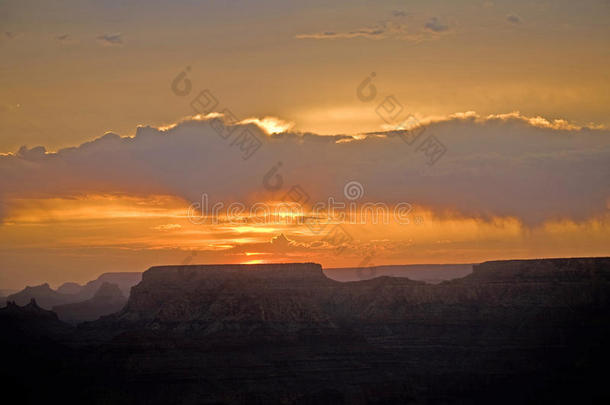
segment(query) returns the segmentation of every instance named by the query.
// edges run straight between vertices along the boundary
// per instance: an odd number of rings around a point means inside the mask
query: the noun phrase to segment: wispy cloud
[[[364,28],[346,32],[339,32],[329,31],[307,34],[300,34],[295,37],[301,39],[348,39],[361,37],[365,38],[376,39],[380,39],[384,38],[387,34],[386,28],[381,26],[376,27]]]
[[[123,37],[121,33],[115,33],[111,34],[106,34],[98,36],[97,39],[99,42],[106,46],[119,46],[123,44]]]
[[[405,17],[409,14],[407,12],[400,10],[396,10],[392,11],[392,16],[395,17]]]
[[[442,23],[437,17],[433,17],[424,22],[422,21],[418,22],[410,18],[411,15],[403,11],[397,10],[392,12],[393,19],[388,19],[377,24],[347,31],[338,31],[332,30],[310,33],[300,34],[296,35],[296,39],[304,39],[329,40],[363,38],[377,40],[386,39],[390,39],[410,41],[416,42],[428,39],[434,39],[438,38],[440,34],[446,34],[449,30],[449,26]],[[405,21],[410,19],[413,21]]]
[[[440,22],[440,20],[436,17],[432,17],[425,23],[424,27],[429,30],[438,33],[443,32],[448,30],[448,26]]]
[[[516,14],[512,13],[506,16],[507,21],[514,24],[518,24],[522,23],[522,20],[520,16]]]
[[[165,224],[156,226],[151,229],[155,230],[164,231],[169,231],[182,228],[183,227],[179,224],[175,224],[171,223],[173,224]]]

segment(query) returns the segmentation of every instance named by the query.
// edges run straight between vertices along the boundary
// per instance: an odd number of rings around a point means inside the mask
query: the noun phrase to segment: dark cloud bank
[[[126,193],[139,195],[164,194],[179,196],[187,201],[199,201],[202,193],[207,193],[212,201],[232,201],[251,202],[281,197],[294,185],[299,185],[311,196],[310,201],[327,201],[329,196],[343,202],[343,188],[347,181],[358,181],[364,186],[365,194],[361,201],[406,202],[428,206],[440,213],[449,211],[485,218],[498,215],[518,217],[527,224],[538,224],[549,219],[567,218],[581,220],[607,213],[610,194],[610,133],[606,130],[578,129],[563,130],[537,127],[519,117],[479,119],[461,117],[428,124],[424,135],[433,134],[447,146],[447,153],[431,167],[423,155],[392,132],[373,134],[357,139],[346,136],[320,136],[313,134],[291,133],[267,135],[253,124],[246,125],[262,140],[262,146],[246,161],[237,145],[231,145],[232,138],[223,139],[206,121],[187,120],[166,131],[141,126],[133,138],[110,134],[79,146],[48,154],[43,147],[21,148],[17,153],[0,156],[0,207],[9,207],[14,197],[66,197],[94,193]],[[282,188],[270,191],[263,186],[263,178],[278,161],[282,163],[278,173],[282,180]],[[239,124],[234,135],[246,127]]]

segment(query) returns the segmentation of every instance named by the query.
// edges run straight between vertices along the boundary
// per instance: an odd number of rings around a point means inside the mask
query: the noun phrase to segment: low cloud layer
[[[43,147],[21,148],[16,154],[0,155],[0,208],[7,211],[15,199],[77,196],[86,194],[115,193],[143,196],[157,194],[178,196],[189,202],[200,201],[202,193],[207,193],[211,201],[250,202],[280,199],[294,186],[299,185],[310,196],[310,201],[344,200],[344,185],[350,181],[358,181],[364,187],[360,202],[408,203],[428,207],[439,213],[449,212],[478,217],[508,216],[517,217],[527,224],[537,224],[550,219],[566,218],[581,220],[607,213],[610,194],[610,131],[584,128],[555,129],[550,121],[528,119],[512,114],[482,118],[470,113],[427,124],[419,140],[410,144],[405,141],[405,131],[386,132],[357,137],[343,136],[323,136],[290,132],[268,135],[254,123],[222,126],[220,120],[187,120],[165,131],[150,127],[139,127],[134,138],[110,134],[79,146],[48,154]],[[446,147],[446,153],[432,166],[418,144],[432,135]],[[238,140],[246,130],[261,141],[261,146],[252,154]]]

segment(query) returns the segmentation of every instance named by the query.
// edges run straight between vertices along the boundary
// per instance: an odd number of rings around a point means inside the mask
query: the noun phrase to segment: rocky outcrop
[[[48,283],[32,287],[28,286],[23,290],[7,297],[6,300],[15,302],[19,305],[26,305],[32,298],[36,300],[41,307],[47,309],[62,305],[74,303],[79,303],[93,298],[98,290],[106,283],[118,285],[117,286],[124,297],[128,297],[132,287],[141,281],[142,273],[134,272],[112,272],[102,274],[95,280],[89,282],[83,286],[76,283],[70,282],[62,284],[57,290],[53,290]]]
[[[104,283],[115,284],[117,285],[125,297],[129,297],[131,288],[140,282],[142,278],[142,272],[108,272],[101,275],[95,280],[88,282],[83,288],[81,295],[90,298],[95,294]]]
[[[57,288],[57,292],[61,294],[68,295],[75,295],[79,294],[82,290],[83,287],[79,284],[74,282],[66,282],[59,287]]]
[[[43,339],[52,337],[58,339],[67,337],[72,330],[68,326],[60,321],[55,313],[39,307],[35,299],[31,299],[27,305],[20,306],[13,301],[8,301],[5,308],[0,308],[0,323],[3,327],[2,329],[3,339],[8,339],[14,341],[20,341],[24,338],[31,339]]]
[[[208,322],[229,321],[233,322],[256,321],[269,323],[294,322],[313,322],[333,324],[364,321],[385,322],[412,321],[419,318],[446,317],[449,322],[453,316],[474,306],[486,307],[486,311],[503,308],[540,310],[546,308],[571,311],[580,307],[602,306],[608,303],[607,284],[610,280],[610,265],[607,259],[556,259],[558,260],[490,262],[475,266],[473,273],[465,277],[435,285],[403,278],[380,277],[365,281],[342,283],[327,278],[318,264],[286,264],[199,266],[172,266],[154,267],[144,273],[143,282],[134,288],[128,303],[123,311],[104,321],[140,327],[171,328],[180,323],[183,329],[189,323],[202,325]],[[429,306],[435,306],[433,313],[422,310]]]
[[[525,397],[536,398],[551,388],[559,392],[566,387],[586,387],[596,378],[589,375],[601,359],[608,358],[604,340],[609,337],[610,259],[562,259],[535,261],[490,262],[475,266],[472,275],[434,285],[402,278],[380,277],[370,280],[342,283],[328,279],[317,264],[302,264],[239,266],[157,266],[145,272],[141,283],[133,289],[129,302],[121,312],[84,326],[83,330],[113,330],[113,343],[131,352],[143,347],[173,354],[172,360],[159,353],[129,370],[130,374],[144,378],[164,363],[164,378],[179,382],[193,374],[213,385],[221,379],[229,391],[196,393],[196,387],[186,384],[193,395],[222,402],[247,403],[248,394],[293,403],[290,396],[304,400],[312,395],[321,403],[328,402],[386,403],[476,401],[499,401],[495,392],[517,384]],[[505,396],[507,402],[522,400],[518,394]],[[228,400],[228,392],[245,394]],[[205,364],[215,371],[211,373],[197,364]],[[277,379],[281,380],[288,389],[278,388]],[[183,365],[179,368],[168,366],[175,361]],[[558,395],[569,399],[573,391]],[[245,384],[253,379],[257,381],[255,387]],[[357,388],[351,392],[344,384]]]
[[[27,404],[42,403],[42,397],[53,398],[53,403],[67,403],[64,399],[73,389],[73,384],[78,384],[77,375],[87,369],[81,364],[75,365],[73,361],[80,358],[65,346],[74,338],[75,329],[57,319],[57,315],[38,306],[33,298],[28,304],[20,306],[10,300],[5,308],[0,308],[0,356],[2,363],[0,370],[0,381],[2,381],[2,399],[11,398],[18,398],[20,403]],[[65,386],[58,390],[59,384],[67,376],[70,380]]]
[[[6,307],[0,309],[0,317],[16,319],[21,319],[28,320],[26,319],[39,320],[58,320],[57,315],[51,311],[45,310],[39,307],[35,299],[31,299],[27,305],[21,306],[12,301],[8,301]]]
[[[142,272],[109,272],[101,274],[97,279],[88,282],[82,286],[73,282],[68,282],[61,285],[57,290],[58,293],[74,296],[76,302],[87,300],[93,297],[104,283],[114,284],[118,286],[121,292],[125,297],[129,296],[131,288],[132,287],[140,282],[142,278]]]
[[[4,306],[5,305],[7,301],[7,297],[12,294],[13,294],[18,291],[6,289],[0,289],[0,307]]]
[[[70,302],[74,299],[72,296],[61,294],[51,288],[48,283],[37,286],[28,286],[23,290],[7,297],[7,301],[15,302],[18,305],[27,305],[33,298],[43,308],[50,309],[54,306]]]
[[[95,294],[91,299],[81,302],[61,305],[53,307],[53,311],[58,314],[59,318],[65,322],[76,323],[95,320],[102,316],[111,314],[122,309],[127,300],[117,285],[109,283],[103,283]]]
[[[223,344],[232,339],[235,344],[249,345],[254,341],[293,340],[305,336],[315,336],[331,340],[338,335],[346,337],[351,334],[332,322],[325,306],[334,286],[341,284],[325,277],[319,264],[266,264],[262,265],[185,266],[154,267],[144,273],[142,283],[134,287],[128,304],[120,313],[107,317],[94,326],[102,325],[106,328],[131,330],[135,328],[200,338],[207,337],[209,342],[216,340]]]

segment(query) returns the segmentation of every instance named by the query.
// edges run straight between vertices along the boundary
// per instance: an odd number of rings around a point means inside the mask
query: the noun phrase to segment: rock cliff
[[[602,307],[608,305],[608,284],[610,280],[610,263],[608,259],[551,259],[536,261],[489,262],[474,266],[474,273],[465,277],[433,285],[404,278],[379,277],[369,280],[342,283],[327,278],[318,264],[287,264],[154,267],[144,273],[142,282],[133,288],[132,294],[124,310],[104,321],[142,327],[172,327],[179,323],[183,329],[187,323],[224,321],[297,322],[314,322],[330,324],[369,321],[374,322],[403,321],[435,317],[459,317],[459,312],[481,307],[486,312],[509,308],[517,310],[516,317],[525,316],[519,309],[542,310],[546,308],[573,311],[581,307]],[[434,312],[427,311],[427,306],[434,306]],[[470,312],[469,317],[479,316]]]

